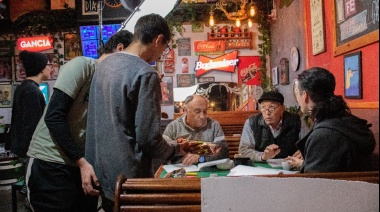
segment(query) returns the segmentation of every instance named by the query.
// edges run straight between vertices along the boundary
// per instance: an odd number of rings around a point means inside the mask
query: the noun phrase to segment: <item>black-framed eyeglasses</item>
[[[162,55],[165,56],[172,50],[169,45],[170,44],[166,43],[167,46],[164,51]]]
[[[263,106],[260,107],[260,111],[263,113],[267,111],[272,113],[273,112],[278,108],[281,106],[279,105],[275,106],[270,106],[267,108]]]

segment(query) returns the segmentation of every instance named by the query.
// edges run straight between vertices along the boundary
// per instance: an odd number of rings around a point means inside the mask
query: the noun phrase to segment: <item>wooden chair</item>
[[[140,178],[142,179],[133,178],[127,179],[120,175],[117,180],[115,192],[115,200],[114,211],[127,212],[154,212],[158,211],[173,212],[197,212],[201,211],[201,187],[200,178],[163,178],[159,179],[155,178]]]

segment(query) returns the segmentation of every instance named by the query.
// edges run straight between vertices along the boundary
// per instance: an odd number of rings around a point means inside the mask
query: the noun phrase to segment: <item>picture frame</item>
[[[195,74],[177,74],[177,87],[189,87],[195,85]]]
[[[326,51],[325,44],[325,36],[323,6],[323,0],[310,0],[310,4],[311,28],[312,48],[312,51],[313,55],[316,55]]]
[[[10,57],[4,56],[0,56],[0,82],[11,82],[12,80],[12,58]]]
[[[345,55],[344,56],[344,97],[348,99],[362,99],[362,58],[361,51],[356,52]]]
[[[12,107],[13,100],[12,85],[13,84],[0,84],[0,108],[8,108]]]
[[[162,77],[160,85],[161,85],[162,101],[162,105],[174,105],[173,87],[173,77],[171,76],[166,76]]]
[[[284,85],[289,84],[289,60],[285,58],[282,58],[280,61],[280,81],[281,85]]]
[[[15,55],[17,56],[14,56],[14,65],[15,63],[14,67],[15,81],[18,82],[23,81],[26,77],[26,73],[21,60],[19,59],[19,55]]]
[[[48,58],[48,63],[51,64],[51,70],[50,75],[48,80],[56,80],[59,74],[59,67],[60,69],[59,62],[59,54],[53,53],[45,53],[45,54]]]
[[[273,67],[272,70],[272,83],[273,85],[277,85],[279,84],[278,71],[278,67]]]
[[[82,56],[81,43],[80,35],[75,33],[68,33],[64,34],[64,59],[66,60],[70,60],[77,56]]]

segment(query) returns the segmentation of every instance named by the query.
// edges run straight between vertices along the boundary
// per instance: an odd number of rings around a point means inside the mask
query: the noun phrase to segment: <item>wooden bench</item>
[[[127,212],[154,212],[158,211],[173,212],[201,212],[201,187],[200,178],[143,178],[139,179],[133,178],[127,179],[120,175],[116,182],[115,194],[114,211]]]
[[[114,211],[127,212],[154,212],[158,211],[173,212],[188,212],[201,211],[201,178],[147,178],[137,179],[133,178],[129,179],[120,176],[117,180],[115,192],[115,207]],[[285,178],[292,178],[296,177],[309,178],[322,178],[336,180],[361,181],[370,183],[379,184],[379,171],[371,171],[369,172],[346,172],[324,173],[281,174],[275,175],[259,175],[256,177]]]
[[[234,159],[234,155],[237,154],[238,154],[239,145],[240,143],[240,138],[242,137],[238,136],[225,136],[225,139],[228,145],[229,155],[229,159]]]

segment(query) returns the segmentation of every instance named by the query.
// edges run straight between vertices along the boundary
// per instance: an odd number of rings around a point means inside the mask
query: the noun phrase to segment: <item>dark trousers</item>
[[[88,196],[83,192],[81,184],[81,176],[79,168],[56,163],[48,162],[36,159],[30,160],[31,166],[30,174],[28,184],[30,195],[30,202],[32,207],[35,212],[43,212],[47,211],[56,212],[96,212],[97,208],[98,196]]]
[[[113,212],[114,204],[114,202],[112,200],[108,199],[103,196],[102,197],[102,207],[105,212]]]

